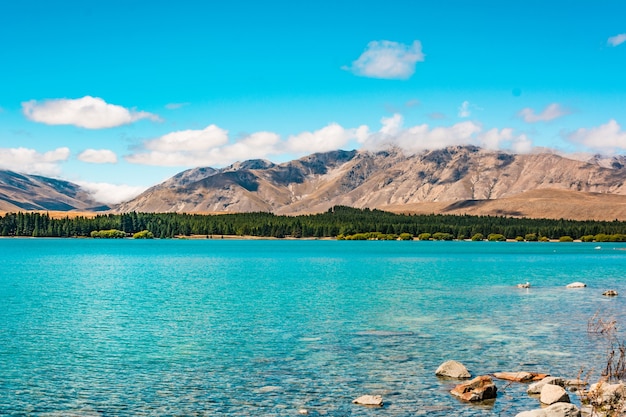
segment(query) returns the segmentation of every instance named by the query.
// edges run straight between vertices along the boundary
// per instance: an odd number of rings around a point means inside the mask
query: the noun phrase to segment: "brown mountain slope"
[[[22,174],[2,170],[0,174],[0,210],[14,212],[21,211],[44,210],[66,211],[73,210],[96,211],[110,208],[97,202],[79,186],[73,183],[56,179],[35,175]]]
[[[491,200],[468,200],[456,202],[451,204],[442,202],[418,203],[380,207],[380,209],[397,213],[412,214],[438,214],[507,216],[512,217],[543,218],[582,220],[597,220],[610,221],[617,220],[626,221],[626,196],[551,189],[541,189],[529,191],[506,198]]]
[[[175,177],[148,190],[137,198],[117,207],[116,211],[225,212],[270,211],[279,214],[311,213],[324,211],[336,204],[362,208],[391,208],[397,211],[421,203],[443,203],[442,208],[453,210],[475,206],[488,207],[492,200],[519,197],[509,201],[509,208],[491,208],[512,213],[520,212],[515,206],[529,199],[525,192],[536,190],[561,190],[591,193],[626,195],[626,169],[623,165],[573,160],[550,153],[519,155],[484,150],[473,146],[455,147],[409,155],[396,150],[375,153],[338,151],[313,155],[286,163],[275,165],[265,161],[249,161],[219,170],[206,170],[203,174],[191,169],[177,176],[194,179],[181,184]],[[466,203],[450,207],[451,203],[485,199],[487,203]]]

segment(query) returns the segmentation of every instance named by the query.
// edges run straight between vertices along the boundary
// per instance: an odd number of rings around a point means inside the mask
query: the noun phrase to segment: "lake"
[[[405,416],[424,415],[501,416],[539,407],[538,401],[525,395],[526,385],[495,380],[500,393],[494,403],[471,405],[459,402],[447,392],[456,382],[437,378],[433,371],[446,359],[462,361],[474,376],[500,371],[539,371],[570,378],[577,377],[581,368],[597,375],[605,364],[606,341],[587,334],[587,322],[596,313],[626,324],[626,244],[383,241],[177,240],[0,239],[0,415],[65,416],[289,416],[305,408],[312,416]],[[351,404],[361,394],[382,394],[386,405],[380,410]],[[584,281],[587,289],[565,289],[566,283]],[[616,289],[621,296],[610,298],[601,296],[606,289]],[[531,289],[517,289],[515,284],[530,281]]]

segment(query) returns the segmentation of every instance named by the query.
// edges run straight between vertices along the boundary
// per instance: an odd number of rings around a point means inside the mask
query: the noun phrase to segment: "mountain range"
[[[290,215],[323,212],[336,205],[414,213],[478,214],[602,220],[626,219],[626,156],[607,157],[595,156],[582,161],[547,152],[516,154],[487,150],[472,146],[456,146],[409,155],[396,148],[378,152],[358,151],[336,151],[314,154],[295,160],[278,164],[265,160],[249,160],[218,169],[207,167],[185,170],[164,182],[150,188],[135,198],[111,208],[113,212],[163,212],[218,213],[263,211]],[[59,208],[85,210],[99,206],[77,187],[62,181],[5,172],[0,177],[0,200],[26,210],[48,207],[56,201]],[[18,199],[15,191],[12,199],[4,198],[7,179],[29,179],[41,194],[27,204],[27,195]]]

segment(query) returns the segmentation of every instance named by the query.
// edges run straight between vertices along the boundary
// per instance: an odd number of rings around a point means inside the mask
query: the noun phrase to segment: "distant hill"
[[[542,217],[582,219],[626,220],[626,161],[624,157],[604,158],[596,156],[587,161],[571,159],[551,153],[519,154],[485,150],[474,146],[461,146],[407,155],[396,149],[381,152],[341,151],[315,154],[279,165],[263,160],[244,161],[222,169],[198,168],[185,171],[166,181],[149,189],[134,199],[116,207],[115,211],[214,213],[263,211],[279,214],[318,213],[336,205],[387,210],[398,212],[505,215],[523,217]]]
[[[107,210],[111,207],[97,202],[77,184],[47,177],[35,175],[20,174],[12,171],[0,170],[0,211],[25,211],[40,210],[63,211],[77,210],[88,211],[98,211]]]

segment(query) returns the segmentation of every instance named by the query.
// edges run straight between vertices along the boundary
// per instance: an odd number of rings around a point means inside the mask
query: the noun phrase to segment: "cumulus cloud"
[[[550,121],[569,114],[572,112],[567,109],[563,108],[560,104],[556,103],[552,103],[545,108],[541,113],[536,115],[534,110],[530,108],[525,108],[521,110],[518,114],[525,122],[530,123],[534,123],[542,121]]]
[[[327,126],[314,132],[303,132],[297,135],[289,137],[287,141],[287,148],[291,151],[298,153],[302,153],[325,152],[342,148],[352,139],[366,136],[366,125],[356,129],[346,129],[336,123],[332,123]]]
[[[88,129],[95,129],[110,128],[132,123],[144,119],[159,121],[160,119],[157,115],[142,111],[138,111],[107,103],[102,98],[86,96],[78,99],[53,99],[41,101],[32,100],[22,103],[22,112],[29,120],[50,125],[72,125]]]
[[[412,44],[407,45],[391,41],[384,40],[380,41],[370,41],[365,50],[357,60],[353,61],[351,65],[342,67],[342,69],[349,71],[358,76],[386,79],[407,79],[414,75],[416,63],[424,61],[421,42],[416,40]]]
[[[607,41],[608,44],[614,47],[626,42],[626,33],[622,33],[615,36],[609,37]]]
[[[626,132],[621,129],[621,127],[615,120],[611,119],[608,123],[595,127],[589,129],[585,128],[581,128],[573,132],[566,135],[567,139],[572,142],[581,144],[591,149],[597,150],[610,153],[620,150],[626,149]]]
[[[280,138],[277,134],[270,132],[257,132],[247,136],[235,142],[229,142],[228,131],[212,124],[201,130],[185,130],[170,133],[158,138],[144,142],[139,152],[126,156],[128,162],[147,165],[166,166],[187,166],[224,165],[240,160],[255,158],[263,158],[269,155],[277,153]]]
[[[110,163],[114,164],[117,163],[117,155],[113,151],[104,149],[103,150],[87,149],[79,154],[77,157],[80,161],[91,163],[99,164]]]
[[[31,174],[35,174],[47,176],[57,176],[60,172],[60,163],[68,160],[70,153],[69,148],[63,147],[43,153],[30,149],[21,147],[19,148],[0,148],[0,168],[8,170]]]
[[[80,181],[76,181],[76,184],[80,185],[83,189],[93,197],[96,201],[107,204],[117,204],[132,199],[148,188],[143,186],[119,185],[107,183],[101,183]]]
[[[450,126],[430,127],[427,123],[406,128],[403,125],[403,117],[397,113],[391,117],[381,119],[381,127],[379,131],[369,134],[366,139],[362,141],[364,149],[375,151],[392,147],[397,147],[408,153],[414,153],[429,149],[439,149],[449,146],[474,145],[494,150],[501,149],[509,149],[522,153],[530,152],[532,148],[532,141],[524,135],[515,136],[512,128],[494,129],[484,132],[481,125],[471,121],[464,121]]]

